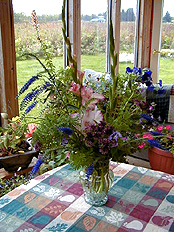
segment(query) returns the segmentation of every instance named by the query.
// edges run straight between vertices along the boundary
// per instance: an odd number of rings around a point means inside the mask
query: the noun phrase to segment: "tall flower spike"
[[[26,114],[30,112],[36,105],[38,102],[39,101],[36,101],[32,103],[25,111]]]

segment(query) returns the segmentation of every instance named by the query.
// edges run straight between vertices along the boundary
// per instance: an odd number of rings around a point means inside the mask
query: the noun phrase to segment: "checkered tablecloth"
[[[0,232],[40,232],[62,232],[66,231],[71,232],[82,232],[86,231],[99,232],[124,232],[128,231],[133,232],[159,232],[174,231],[174,176],[168,174],[130,165],[124,164],[110,163],[115,176],[113,185],[109,192],[109,199],[105,206],[99,207],[93,207],[85,203],[81,186],[78,180],[78,172],[74,170],[68,165],[53,170],[35,178],[27,185],[23,185],[12,191],[0,199]]]

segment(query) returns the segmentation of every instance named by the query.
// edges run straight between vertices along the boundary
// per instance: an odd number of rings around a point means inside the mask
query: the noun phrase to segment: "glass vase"
[[[80,180],[84,191],[84,195],[85,201],[91,205],[97,206],[101,206],[105,204],[107,202],[108,198],[107,194],[108,194],[109,189],[111,186],[113,182],[114,176],[113,172],[110,168],[109,170],[109,161],[103,161],[105,162],[100,162],[95,165],[91,174],[87,173],[87,171],[88,167],[84,168],[80,171]]]

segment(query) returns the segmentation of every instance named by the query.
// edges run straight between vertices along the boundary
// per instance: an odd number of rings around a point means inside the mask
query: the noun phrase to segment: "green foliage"
[[[14,189],[19,186],[23,184],[27,183],[28,180],[27,179],[24,175],[17,175],[15,174],[14,176],[9,179],[0,179],[0,197],[1,197]]]
[[[18,118],[16,122],[14,118],[7,126],[7,128],[4,128],[0,127],[0,156],[4,156],[11,155],[17,152],[24,151],[24,149],[28,148],[28,145],[26,148],[24,141],[26,141],[25,133],[26,134],[27,132],[28,124],[26,124],[24,120],[22,123],[18,120]]]

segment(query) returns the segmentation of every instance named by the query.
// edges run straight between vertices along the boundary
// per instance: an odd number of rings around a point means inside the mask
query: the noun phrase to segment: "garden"
[[[106,55],[106,23],[102,23],[88,22],[82,21],[81,44],[81,70],[90,69],[100,72],[105,72]],[[31,23],[26,22],[24,23],[15,23],[15,36],[17,65],[18,87],[19,89],[25,81],[35,73],[37,72],[40,67],[35,60],[30,61],[31,57],[24,57],[23,54],[32,52],[42,57],[42,52],[37,42],[35,31]],[[170,84],[174,82],[173,72],[174,68],[174,24],[170,23],[163,23],[162,34],[162,41],[160,65],[160,74],[159,79],[163,79],[163,84]],[[49,47],[50,51],[53,55],[55,57],[54,60],[56,66],[62,67],[63,63],[63,40],[61,28],[62,26],[62,21],[53,22],[45,23],[40,24],[40,32],[42,39],[46,42]],[[134,42],[135,22],[121,22],[120,54],[124,53],[128,53],[133,54],[134,50]],[[119,72],[122,74],[127,66],[133,66],[129,60],[128,62],[120,62]]]

